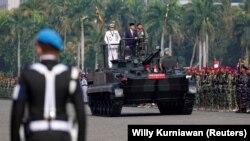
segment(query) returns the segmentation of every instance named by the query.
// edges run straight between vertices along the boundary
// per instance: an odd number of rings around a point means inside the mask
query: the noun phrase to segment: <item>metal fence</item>
[[[235,76],[229,74],[229,75],[224,74],[221,74],[217,75],[199,75],[195,76],[197,88],[196,100],[195,107],[200,110],[213,111],[233,111],[237,109],[236,98],[236,80]]]

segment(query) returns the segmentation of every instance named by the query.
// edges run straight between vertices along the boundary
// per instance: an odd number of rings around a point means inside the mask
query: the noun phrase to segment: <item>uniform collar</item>
[[[58,64],[58,61],[56,56],[52,55],[43,55],[41,56],[40,57],[40,62],[46,66],[49,70],[52,70],[53,67]]]
[[[40,61],[51,60],[57,60],[57,57],[55,55],[47,54],[45,55],[41,55],[40,57]]]

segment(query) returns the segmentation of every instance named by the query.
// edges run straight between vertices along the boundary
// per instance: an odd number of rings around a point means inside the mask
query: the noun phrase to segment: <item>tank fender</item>
[[[106,85],[93,86],[95,87],[91,86],[88,89],[88,95],[91,95],[93,93],[110,93],[114,95],[112,96],[119,98],[117,97],[122,97],[124,96],[123,91],[123,90],[122,86],[118,83],[114,83]]]
[[[188,78],[187,77],[188,81],[188,84],[189,82],[188,87],[188,93],[191,94],[196,94],[197,92],[196,81],[194,79]]]

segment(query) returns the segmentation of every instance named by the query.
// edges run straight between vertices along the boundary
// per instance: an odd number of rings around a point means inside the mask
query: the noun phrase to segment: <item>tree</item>
[[[121,35],[128,26],[129,22],[142,22],[147,34],[149,50],[160,43],[162,52],[167,41],[169,47],[185,64],[190,60],[190,66],[193,66],[193,62],[197,62],[199,56],[200,67],[207,65],[209,59],[217,57],[223,63],[233,66],[240,54],[238,50],[243,50],[242,54],[248,55],[249,45],[249,0],[246,0],[244,6],[232,7],[230,0],[193,0],[192,4],[184,5],[179,5],[177,0],[87,0],[52,0],[48,1],[38,0],[29,0],[18,8],[8,11],[1,11],[0,16],[0,71],[8,71],[17,72],[17,48],[19,45],[21,57],[20,61],[22,67],[36,60],[33,42],[36,34],[41,28],[48,27],[54,28],[59,31],[64,40],[64,45],[66,49],[60,58],[67,63],[76,63],[78,47],[81,35],[81,24],[80,19],[85,16],[89,17],[84,24],[85,36],[86,68],[93,68],[94,64],[101,60],[98,48],[103,41],[104,27],[111,22],[115,22]],[[223,61],[225,57],[230,58]],[[193,50],[189,49],[193,47]]]
[[[210,35],[210,40],[212,40],[215,38],[214,23],[212,22],[216,21],[217,17],[216,13],[217,9],[215,5],[214,7],[214,2],[213,0],[209,1],[203,0],[193,0],[192,3],[193,9],[190,11],[191,13],[190,19],[192,24],[191,28],[196,37],[196,44],[198,44],[199,48],[199,65],[200,69],[203,65],[203,67],[207,66],[209,56],[208,55],[209,47],[208,45],[209,41],[209,37]]]
[[[143,13],[147,12],[145,11],[146,9],[143,3],[139,0],[128,0],[124,3],[126,4],[126,9],[125,7],[127,15],[125,15],[127,20],[128,21],[138,23],[140,23],[138,22],[142,23],[144,19],[143,20],[143,16],[146,16]]]
[[[127,18],[130,16],[127,16],[128,12],[127,12],[128,10],[125,4],[126,3],[120,0],[111,0],[113,1],[109,1],[106,6],[105,11],[105,23],[109,24],[110,23],[115,23],[117,27],[119,32],[122,33],[123,33],[124,29],[124,27],[127,27]]]
[[[164,48],[165,36],[167,28],[166,24],[167,22],[168,7],[168,6],[163,3],[159,1],[155,1],[155,3],[151,5],[148,11],[147,12],[147,16],[146,25],[148,29],[148,33],[151,34],[152,37],[161,37],[161,41],[160,39],[161,45],[161,56],[165,55],[164,54]],[[158,39],[154,38],[153,41],[155,41]]]
[[[237,9],[231,6],[231,0],[222,0],[216,5],[217,9],[218,7],[217,14],[220,18],[218,18],[217,22],[213,22],[214,24],[214,31],[216,35],[216,37],[213,42],[210,42],[210,56],[211,58],[219,60],[223,65],[224,61],[226,61],[229,59],[224,59],[225,57],[225,55],[224,55],[232,43],[233,33],[234,22],[233,21],[234,16],[236,16],[237,10]]]
[[[182,29],[180,25],[181,19],[182,21],[182,16],[181,12],[180,7],[178,4],[178,0],[170,0],[168,4],[169,4],[168,8],[169,7],[166,19],[167,21],[167,31],[169,39],[169,48],[172,53],[172,37],[174,36],[177,41],[178,42],[183,41],[184,36],[183,35]]]
[[[244,51],[245,59],[246,59],[246,63],[248,66],[249,60],[249,56],[250,40],[249,42],[250,34],[250,0],[246,0],[243,6],[241,7],[242,9],[241,13],[235,18],[235,33],[239,38],[240,45]]]

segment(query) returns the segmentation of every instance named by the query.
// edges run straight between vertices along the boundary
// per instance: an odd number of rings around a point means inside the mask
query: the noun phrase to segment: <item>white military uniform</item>
[[[87,93],[88,85],[87,81],[84,77],[81,82],[82,89],[83,93],[83,99],[84,103],[87,103],[88,101]]]
[[[105,35],[104,40],[105,42],[108,46],[108,59],[110,69],[112,66],[111,60],[114,60],[118,58],[118,54],[117,50],[119,45],[110,45],[113,44],[119,44],[121,39],[121,38],[117,30],[113,30],[113,31],[110,30],[106,32]]]

